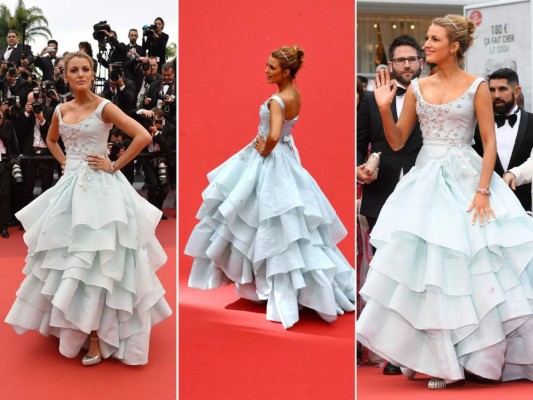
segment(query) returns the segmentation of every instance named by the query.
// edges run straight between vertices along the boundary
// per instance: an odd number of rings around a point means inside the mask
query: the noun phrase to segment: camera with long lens
[[[119,158],[119,154],[121,150],[125,149],[125,146],[123,141],[119,140],[116,140],[111,143],[109,158],[111,161],[115,161]]]
[[[5,99],[3,103],[8,105],[9,115],[13,117],[15,117],[19,114],[20,108],[20,100],[19,96],[10,96],[6,98]]]
[[[53,97],[56,91],[55,84],[53,81],[49,80],[46,80],[41,82],[41,89],[44,94],[45,92],[48,97]]]
[[[33,112],[35,115],[39,114],[43,111],[41,103],[40,103],[37,101],[36,101],[32,103],[32,108]]]
[[[32,88],[32,91],[35,102],[36,100],[37,102],[41,95],[41,89],[37,85]]]
[[[149,25],[144,25],[142,29],[143,29],[143,35],[150,39],[154,38],[156,34],[155,29],[156,31],[156,26],[153,24]]]
[[[158,97],[163,102],[161,106],[161,110],[162,110],[164,114],[168,116],[175,104],[176,95],[172,94],[168,95],[159,94]]]
[[[11,160],[12,174],[13,180],[14,178],[15,183],[22,183],[23,181],[22,170],[21,172],[20,162],[18,158],[16,158]]]
[[[158,182],[159,186],[165,186],[167,183],[167,167],[164,158],[157,158],[156,161],[157,170]]]
[[[101,21],[99,22],[93,26],[93,38],[98,41],[99,50],[104,51],[106,46],[106,41],[107,35],[102,31],[106,31],[110,32],[111,30],[110,25],[106,22],[108,21]]]
[[[15,62],[9,61],[6,63],[7,69],[7,74],[11,76],[15,76],[17,71],[17,68]]]
[[[116,81],[121,78],[124,74],[124,68],[122,63],[120,62],[116,62],[109,65],[113,66],[112,67],[112,70],[109,75],[110,80],[112,81]]]

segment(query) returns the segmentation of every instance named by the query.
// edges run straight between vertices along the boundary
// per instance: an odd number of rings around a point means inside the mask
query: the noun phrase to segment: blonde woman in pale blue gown
[[[45,192],[17,214],[26,231],[24,238],[28,251],[24,273],[26,277],[17,293],[17,298],[5,320],[20,334],[34,329],[45,336],[52,335],[59,337],[59,351],[67,357],[76,357],[83,347],[89,348],[81,363],[86,366],[96,365],[105,358],[114,357],[126,364],[135,365],[147,363],[151,327],[171,315],[170,308],[163,296],[165,292],[155,272],[165,263],[167,258],[155,235],[155,230],[162,213],[140,196],[119,170],[136,156],[150,142],[151,137],[142,126],[127,116],[113,104],[91,92],[94,76],[92,59],[82,51],[68,54],[65,60],[65,77],[75,95],[75,100],[57,106],[47,137],[48,148],[64,169],[64,174],[55,186]],[[115,163],[108,158],[107,141],[110,129],[115,125],[133,138],[131,145]],[[60,136],[65,146],[65,155],[58,143]]]
[[[345,312],[354,310],[355,294],[355,282],[354,271],[336,246],[346,235],[346,231],[331,205],[314,180],[301,164],[292,131],[299,118],[301,103],[300,94],[295,83],[295,77],[303,62],[303,50],[296,46],[286,46],[271,52],[265,71],[267,83],[278,86],[278,92],[267,99],[261,106],[259,112],[260,122],[256,138],[247,146],[208,174],[210,185],[202,192],[203,202],[197,216],[200,221],[193,231],[184,252],[194,258],[188,286],[201,289],[211,289],[234,283],[237,295],[255,302],[266,303],[266,316],[268,320],[281,322],[287,330],[299,320],[299,310],[304,307],[315,310],[325,321],[332,322]]]
[[[484,80],[463,71],[464,54],[473,41],[474,24],[462,16],[451,15],[434,20],[428,31],[424,47],[427,62],[437,64],[440,70],[432,76],[413,81],[408,90],[400,120],[395,124],[390,113],[390,105],[396,90],[386,71],[376,76],[375,92],[387,139],[393,149],[401,149],[418,117],[423,135],[423,145],[414,167],[400,182],[384,206],[371,236],[371,242],[377,249],[361,293],[367,303],[356,325],[358,341],[401,369],[411,379],[419,372],[435,377],[427,383],[430,390],[464,383],[465,378],[494,382],[533,378],[533,223],[509,188],[493,171],[496,157],[495,129],[490,92]],[[476,121],[479,125],[484,151],[482,160],[471,147]]]

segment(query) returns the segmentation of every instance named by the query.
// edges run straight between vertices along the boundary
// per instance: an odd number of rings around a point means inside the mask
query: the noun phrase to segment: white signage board
[[[472,20],[476,26],[474,35],[475,39],[473,45],[466,53],[466,71],[485,78],[497,69],[505,67],[515,70],[518,75],[524,96],[526,110],[533,111],[533,100],[531,58],[531,25],[530,21],[531,9],[530,0],[510,0],[496,2],[477,4],[464,7],[464,15]]]

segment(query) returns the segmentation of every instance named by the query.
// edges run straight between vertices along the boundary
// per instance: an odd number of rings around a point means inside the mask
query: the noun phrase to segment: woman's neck
[[[93,101],[96,95],[92,92],[88,90],[78,92],[74,92],[76,102],[79,104],[85,104],[89,103]]]
[[[288,88],[293,87],[293,79],[290,78],[286,80],[277,84],[278,86],[278,92],[281,92],[288,89]]]

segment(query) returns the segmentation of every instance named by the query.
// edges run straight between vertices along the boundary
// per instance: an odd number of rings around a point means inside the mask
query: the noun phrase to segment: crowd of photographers
[[[46,47],[34,55],[29,45],[23,45],[16,31],[9,31],[7,35],[7,46],[0,51],[0,237],[9,238],[8,227],[20,225],[13,214],[33,200],[37,179],[40,183],[41,193],[52,186],[55,178],[61,175],[61,169],[47,148],[46,138],[54,110],[58,104],[72,100],[73,96],[63,78],[63,58],[59,56],[58,41],[49,39]],[[153,140],[139,156],[121,170],[132,184],[136,174],[143,174],[149,201],[161,210],[171,187],[176,184],[176,59],[166,60],[165,50],[169,36],[163,32],[164,22],[159,16],[152,25],[143,26],[142,30],[129,29],[127,43],[119,42],[115,32],[105,20],[94,25],[93,37],[98,43],[98,50],[94,64],[96,75],[94,92],[116,104],[119,108],[142,124],[152,136]],[[108,144],[110,159],[115,160],[121,156],[129,144],[129,137],[115,127],[110,132]],[[67,49],[71,51],[83,51],[93,57],[92,45],[88,42],[81,41],[78,49]]]

